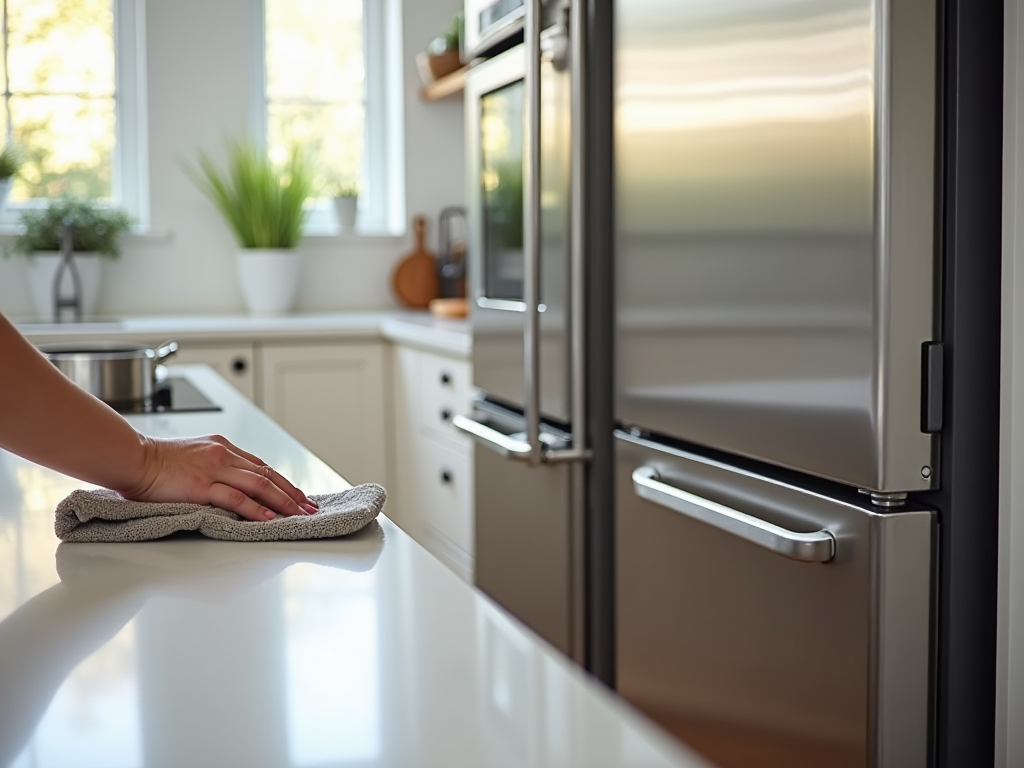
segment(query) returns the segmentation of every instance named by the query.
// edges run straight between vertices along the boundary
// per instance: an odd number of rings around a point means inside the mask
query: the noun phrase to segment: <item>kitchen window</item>
[[[107,200],[126,209],[140,223],[147,217],[143,117],[144,106],[143,0],[4,0],[2,7],[2,33],[0,57],[0,82],[3,86],[2,116],[5,143],[20,147],[25,162],[13,186],[2,221],[15,223],[21,210],[44,199],[66,192]]]
[[[389,147],[393,140],[386,88],[388,51],[384,3],[367,0],[262,0],[262,65],[259,77],[261,114],[257,122],[271,157],[284,158],[292,142],[308,147],[318,160],[321,198],[314,204],[306,232],[327,233],[338,230],[330,198],[333,187],[357,185],[359,192],[359,229],[365,232],[384,232],[400,228],[404,213],[397,203],[402,187],[393,181],[397,167]]]

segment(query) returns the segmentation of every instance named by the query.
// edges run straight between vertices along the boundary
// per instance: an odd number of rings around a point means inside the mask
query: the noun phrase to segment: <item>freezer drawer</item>
[[[477,445],[475,452],[474,497],[475,521],[475,584],[494,600],[562,652],[575,657],[580,639],[576,612],[582,608],[573,590],[580,588],[573,574],[581,566],[574,551],[573,474],[580,468],[567,464],[534,466],[510,460]]]
[[[617,437],[616,606],[617,690],[627,699],[723,768],[805,767],[856,768],[924,768],[928,752],[933,513],[923,509],[881,514],[619,433]]]

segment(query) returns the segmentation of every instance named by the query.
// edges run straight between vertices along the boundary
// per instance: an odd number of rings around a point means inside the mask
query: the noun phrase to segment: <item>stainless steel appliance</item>
[[[639,708],[722,766],[856,766],[882,768],[952,765],[949,733],[984,730],[949,714],[961,706],[950,693],[957,665],[985,670],[969,652],[980,644],[944,628],[972,596],[988,600],[978,566],[994,508],[952,508],[950,485],[991,501],[991,474],[955,456],[951,406],[994,372],[950,359],[947,338],[996,325],[976,306],[992,283],[986,255],[961,253],[944,224],[965,214],[945,209],[963,190],[988,187],[947,170],[980,145],[976,136],[949,138],[959,84],[949,84],[950,44],[963,22],[952,11],[942,24],[929,0],[715,1],[618,0],[612,4],[578,2],[551,28],[535,0],[525,11],[524,44],[471,70],[467,86],[471,303],[477,407],[455,423],[491,450],[476,451],[476,580],[486,593],[608,682]],[[988,457],[998,429],[982,407],[983,428],[965,427]],[[938,526],[953,520],[964,539],[952,548]]]
[[[178,343],[170,340],[155,350],[144,345],[99,341],[40,345],[39,349],[57,368],[77,385],[112,406],[130,408],[143,408],[152,401],[158,382],[158,369],[163,362],[178,351]]]
[[[468,209],[473,266],[469,269],[474,335],[474,384],[486,392],[474,414],[458,416],[454,423],[493,450],[476,452],[477,508],[494,510],[475,519],[475,582],[557,647],[581,660],[583,655],[582,460],[587,453],[571,432],[582,420],[581,322],[571,314],[568,283],[581,272],[572,268],[569,229],[572,220],[570,186],[572,64],[569,59],[566,19],[541,31],[539,1],[527,18],[526,41],[472,69],[466,83],[467,135],[470,139]],[[531,567],[522,569],[522,554],[530,553]]]
[[[491,56],[498,52],[521,42],[527,7],[531,0],[464,0],[464,26],[463,59],[467,61],[479,56]],[[542,28],[554,24],[567,3],[563,0],[542,0],[539,11]]]
[[[162,413],[222,410],[184,377],[169,375],[162,363],[177,352],[178,343],[170,340],[156,349],[139,344],[95,341],[60,343],[39,345],[40,351],[63,373],[77,385],[122,413]]]

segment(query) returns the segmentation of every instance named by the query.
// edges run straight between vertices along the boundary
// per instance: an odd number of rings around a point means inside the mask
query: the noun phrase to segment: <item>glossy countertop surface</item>
[[[453,575],[385,517],[352,537],[332,540],[251,544],[213,541],[190,534],[139,544],[66,544],[54,538],[52,519],[56,503],[81,483],[0,451],[0,765],[21,768],[131,767],[388,766],[562,766],[683,767],[704,765]],[[224,411],[131,416],[134,426],[159,437],[218,432],[268,461],[310,494],[343,490],[348,484],[207,368],[179,368]]]
[[[413,345],[456,356],[469,358],[472,342],[469,320],[436,317],[425,311],[394,310],[377,312],[349,312],[314,314],[295,314],[271,317],[241,315],[207,316],[143,316],[118,318],[94,317],[81,322],[57,323],[37,318],[16,318],[15,323],[19,330],[35,343],[48,343],[70,338],[119,340],[152,343],[172,338],[180,342],[198,341],[242,342],[296,339],[347,339],[351,340],[382,339]]]

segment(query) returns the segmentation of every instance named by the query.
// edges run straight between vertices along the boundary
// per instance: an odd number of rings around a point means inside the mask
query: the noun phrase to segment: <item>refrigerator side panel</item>
[[[932,340],[934,11],[925,0],[847,0],[700,2],[666,4],[657,0],[619,0],[616,5],[615,89],[617,361],[616,412],[624,423],[875,491],[920,490],[932,485],[932,436],[921,433],[921,344]]]
[[[937,337],[934,318],[935,234],[936,49],[936,7],[934,0],[879,0],[879,13],[888,14],[880,32],[879,71],[876,87],[879,179],[877,183],[876,308],[875,326],[877,386],[877,463],[873,483],[864,487],[882,491],[927,490],[939,482],[933,436],[922,433],[922,344]]]
[[[874,562],[872,650],[871,738],[877,767],[927,765],[932,724],[931,691],[928,681],[932,678],[934,660],[932,600],[924,597],[934,595],[937,519],[930,513],[905,514],[897,513],[877,517],[873,527],[872,550]]]
[[[889,517],[620,434],[617,440],[616,643],[617,691],[627,699],[722,768],[751,768],[774,765],[790,768],[924,768],[927,764],[928,683],[931,588],[929,555],[932,513],[913,511]],[[800,552],[826,562],[801,562],[748,539],[643,495],[644,478],[653,478],[656,487],[677,491],[714,509],[734,510],[780,529],[814,538],[824,531],[833,538],[834,550]]]

